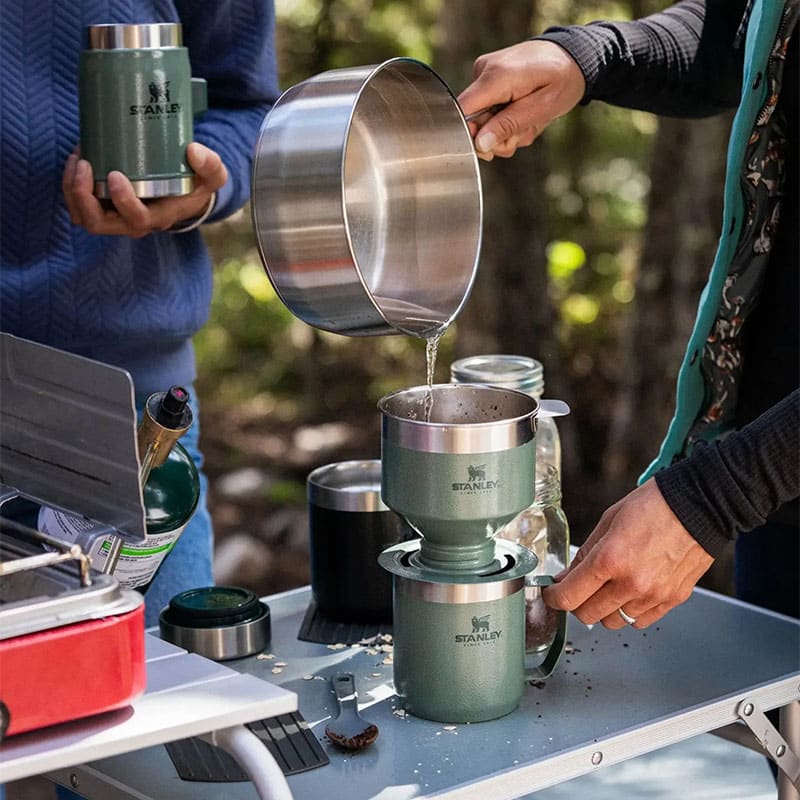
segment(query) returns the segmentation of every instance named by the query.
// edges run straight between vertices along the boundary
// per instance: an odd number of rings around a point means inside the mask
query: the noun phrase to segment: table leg
[[[239,725],[200,735],[203,740],[226,751],[236,760],[252,781],[261,800],[293,800],[293,796],[283,773],[272,755],[256,735],[243,725]]]
[[[780,731],[790,750],[796,753],[800,753],[800,701],[794,701],[780,708]],[[778,800],[800,800],[800,792],[785,772],[778,770]]]

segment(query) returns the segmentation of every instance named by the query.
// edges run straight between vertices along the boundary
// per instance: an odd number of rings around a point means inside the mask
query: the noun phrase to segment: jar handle
[[[528,663],[526,655],[525,672],[526,680],[544,679],[550,676],[555,668],[563,652],[566,642],[567,612],[562,610],[557,612],[557,623],[555,636],[543,660],[535,666]],[[541,587],[548,586],[556,583],[552,575],[537,575],[529,578],[530,584]]]
[[[207,97],[207,83],[205,79],[192,77],[191,82],[192,112],[193,116],[197,116],[208,110]]]
[[[540,399],[537,416],[541,418],[559,417],[569,415],[571,410],[569,405],[565,401],[554,399]]]

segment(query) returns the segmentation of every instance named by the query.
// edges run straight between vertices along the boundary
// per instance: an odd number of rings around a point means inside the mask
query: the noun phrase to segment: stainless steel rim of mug
[[[356,460],[332,463],[314,469],[307,477],[307,494],[308,502],[318,507],[336,511],[361,512],[385,512],[389,510],[381,498],[381,463],[379,459]]]
[[[193,191],[194,186],[193,175],[176,178],[149,180],[131,180],[134,192],[139,199],[152,199],[170,196],[181,196],[189,194]],[[111,195],[106,181],[95,181],[94,189],[95,196],[102,199],[110,199]]]
[[[401,577],[395,574],[394,578],[396,590],[398,594],[426,602],[446,604],[463,604],[492,601],[506,598],[524,589],[524,576],[503,580],[485,583],[433,583],[423,580]]]
[[[101,24],[88,26],[88,35],[89,49],[96,50],[135,49],[157,49],[182,46],[182,25],[178,23],[147,23],[145,24]]]

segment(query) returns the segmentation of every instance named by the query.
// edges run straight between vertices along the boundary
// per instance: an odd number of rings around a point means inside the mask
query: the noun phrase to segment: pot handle
[[[557,624],[555,636],[543,660],[535,666],[529,663],[526,655],[525,672],[526,680],[544,679],[550,676],[555,668],[563,652],[566,642],[567,612],[562,610],[557,612]],[[538,575],[530,578],[530,583],[540,587],[552,585],[556,582],[551,575]]]
[[[475,121],[480,117],[484,115],[494,115],[509,105],[511,103],[498,103],[463,116],[466,122]]]

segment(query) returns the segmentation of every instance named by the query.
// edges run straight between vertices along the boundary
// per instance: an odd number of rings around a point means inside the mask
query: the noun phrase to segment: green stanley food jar
[[[138,197],[148,199],[189,194],[193,189],[193,174],[186,160],[186,150],[193,137],[193,117],[207,109],[205,80],[191,78],[188,49],[182,45],[182,26],[178,23],[94,25],[88,27],[88,48],[81,52],[79,66],[80,153],[93,166],[94,192],[99,198],[110,198],[106,177],[110,171],[120,171],[129,178]]]

